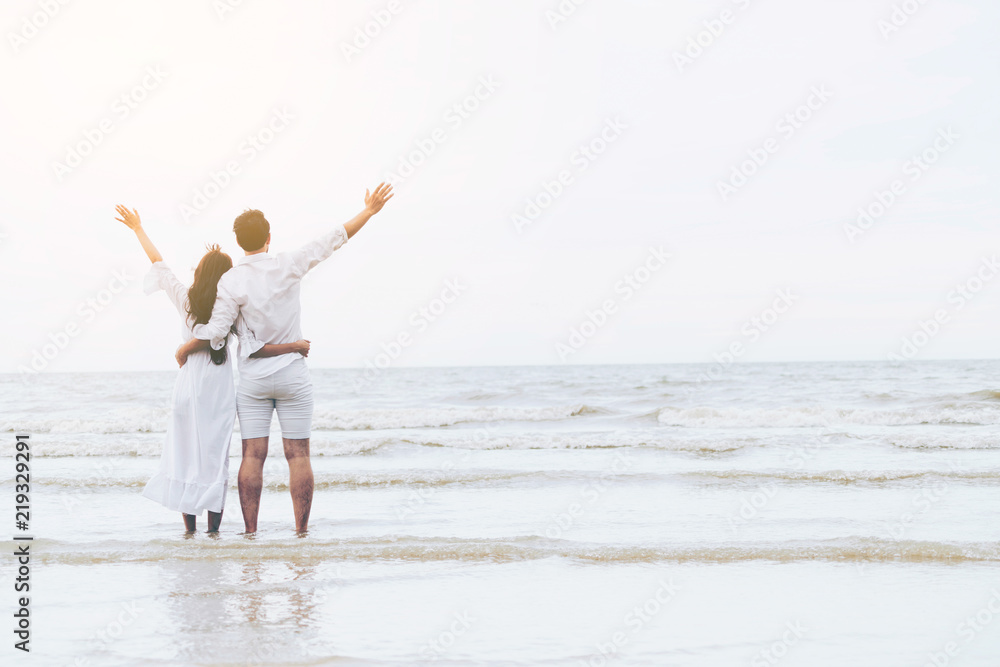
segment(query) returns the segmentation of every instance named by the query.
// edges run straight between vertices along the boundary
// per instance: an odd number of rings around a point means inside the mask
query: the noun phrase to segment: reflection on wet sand
[[[246,559],[242,549],[235,552],[226,550],[226,559],[209,556],[202,560],[166,560],[159,563],[168,614],[176,627],[163,631],[174,638],[175,660],[203,663],[207,660],[231,662],[236,657],[244,664],[266,664],[279,655],[283,661],[333,655],[329,627],[320,639],[323,608],[337,588],[336,582],[323,582],[317,564],[293,558],[290,562],[263,562]],[[221,536],[220,540],[247,539],[235,536]],[[199,534],[196,539],[212,539]]]

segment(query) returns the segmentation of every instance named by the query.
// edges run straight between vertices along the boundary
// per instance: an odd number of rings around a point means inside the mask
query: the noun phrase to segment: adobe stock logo
[[[665,267],[671,256],[660,247],[650,247],[644,261],[629,272],[623,275],[613,286],[614,295],[607,298],[595,309],[585,311],[583,318],[570,329],[569,335],[565,342],[560,341],[555,344],[555,350],[561,361],[565,361],[584,347],[612,318],[618,312],[621,305],[631,300],[652,278],[660,270]]]
[[[804,101],[784,114],[776,123],[774,127],[779,136],[770,136],[758,145],[746,151],[747,158],[732,167],[729,177],[716,183],[716,188],[722,202],[726,202],[745,186],[762,169],[768,164],[772,156],[778,153],[782,146],[788,142],[827,105],[833,97],[833,93],[823,84],[816,86],[812,86]]]
[[[740,15],[737,11],[726,8],[720,11],[717,16],[702,21],[703,29],[689,38],[683,50],[673,52],[673,59],[679,73],[683,74],[686,68],[691,66],[715,44],[717,40],[721,38],[730,26],[737,21]],[[732,4],[736,5],[738,10],[744,11],[751,7],[753,0],[732,0]]]
[[[545,13],[545,17],[552,31],[554,31],[563,23],[569,20],[576,12],[579,7],[584,4],[587,0],[561,0],[554,9],[548,9]]]
[[[400,0],[389,0],[384,9],[378,9],[370,12],[371,19],[363,25],[355,28],[352,42],[342,41],[340,45],[341,53],[349,63],[371,45],[372,41],[381,35],[384,30],[388,28],[394,18],[404,9]]]
[[[290,126],[295,116],[283,107],[272,109],[272,116],[254,132],[246,136],[237,149],[237,154],[228,159],[219,169],[211,169],[202,184],[194,188],[191,198],[179,204],[179,211],[185,223],[190,223],[196,216],[205,211],[242,172],[244,168],[252,162],[283,132]]]
[[[790,288],[776,290],[774,298],[770,305],[743,323],[739,330],[742,338],[733,340],[723,352],[713,354],[714,362],[707,370],[698,376],[697,383],[719,380],[747,351],[750,344],[755,343],[767,332],[773,328],[777,323],[791,308],[799,298]]]
[[[110,106],[111,114],[104,117],[94,126],[83,129],[82,138],[67,145],[65,149],[65,156],[62,162],[56,161],[52,163],[53,174],[59,184],[77,168],[81,166],[86,158],[123,122],[159,87],[169,74],[158,65],[146,67],[143,77],[140,82],[115,98]]]
[[[947,294],[946,300],[950,307],[937,308],[929,318],[920,320],[910,334],[903,337],[897,351],[891,352],[886,356],[888,360],[897,363],[915,358],[951,321],[953,317],[977,296],[1000,272],[1000,262],[995,254],[990,257],[983,257],[974,273],[955,285]]]
[[[572,169],[561,169],[552,180],[543,180],[540,190],[526,199],[523,207],[511,215],[510,219],[517,233],[522,234],[524,229],[533,223],[571,187],[578,181]],[[607,118],[599,132],[587,141],[580,144],[569,159],[571,164],[580,175],[588,170],[609,148],[613,144],[618,141],[629,125],[617,115],[613,118]]]
[[[15,54],[41,31],[61,11],[62,7],[69,3],[69,0],[39,0],[38,5],[40,9],[29,16],[22,18],[19,32],[8,32],[8,40]]]
[[[443,125],[438,125],[423,137],[414,140],[412,149],[398,155],[395,171],[387,170],[384,174],[382,180],[391,184],[398,189],[405,181],[414,175],[447,140],[487,102],[502,85],[491,75],[483,75],[477,81],[474,89],[450,106],[442,116]]]
[[[32,376],[46,369],[51,361],[67,348],[72,340],[81,334],[85,327],[94,321],[98,315],[109,307],[117,296],[135,279],[124,270],[115,271],[105,287],[81,302],[77,307],[76,316],[68,321],[61,329],[49,333],[47,343],[29,353],[31,367],[20,364],[17,369],[23,382]]]
[[[891,212],[893,208],[907,193],[912,185],[917,183],[941,158],[953,148],[961,137],[950,125],[938,130],[933,141],[921,151],[903,162],[901,169],[902,174],[905,178],[894,179],[886,189],[875,190],[873,200],[866,205],[858,208],[856,222],[843,224],[843,230],[848,241],[853,244],[873,227],[878,221]]]
[[[877,22],[877,26],[883,38],[888,41],[893,33],[897,32],[909,23],[910,19],[917,14],[929,0],[904,0],[902,3],[894,4],[892,11],[887,19],[881,19]]]

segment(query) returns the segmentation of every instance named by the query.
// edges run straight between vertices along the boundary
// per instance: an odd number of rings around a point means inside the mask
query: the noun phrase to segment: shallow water
[[[277,443],[267,463],[259,534],[243,537],[235,486],[240,435],[233,438],[232,483],[221,535],[184,537],[179,517],[140,496],[163,442],[172,373],[46,375],[24,383],[17,376],[0,376],[0,464],[12,472],[14,431],[33,434],[32,664],[182,665],[309,664],[781,665],[997,665],[1000,649],[1000,464],[1000,362],[960,362],[738,365],[710,382],[697,365],[388,370],[369,380],[359,371],[313,371],[317,404],[313,444],[316,491],[309,536],[293,535],[285,464]],[[4,609],[13,609],[13,561],[0,559]],[[13,498],[11,475],[4,473],[3,497]]]

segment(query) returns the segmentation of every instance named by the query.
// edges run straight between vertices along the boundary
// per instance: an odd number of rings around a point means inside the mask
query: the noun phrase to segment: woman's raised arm
[[[139,215],[135,209],[130,210],[118,204],[116,211],[121,217],[115,218],[134,231],[143,249],[152,263],[159,262],[163,260],[162,256],[143,229]]]

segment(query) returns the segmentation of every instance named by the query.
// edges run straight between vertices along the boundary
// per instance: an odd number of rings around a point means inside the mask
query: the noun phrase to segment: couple
[[[118,220],[133,230],[153,266],[144,283],[147,294],[163,289],[182,317],[182,335],[185,342],[175,353],[181,368],[174,388],[171,417],[159,470],[144,487],[143,495],[182,513],[187,532],[195,532],[197,515],[207,509],[209,533],[219,531],[228,483],[229,446],[236,413],[239,417],[243,454],[237,480],[246,533],[256,533],[264,464],[267,454],[272,412],[277,411],[289,472],[296,531],[303,535],[307,530],[313,492],[313,476],[309,456],[313,403],[312,384],[304,361],[310,342],[302,339],[300,328],[300,282],[306,273],[352,238],[392,197],[392,187],[382,183],[372,192],[365,192],[365,208],[347,223],[295,251],[269,255],[270,225],[259,210],[248,210],[236,218],[233,229],[245,256],[234,267],[231,258],[213,244],[198,264],[191,287],[184,288],[144,231],[137,211],[117,206]],[[239,389],[235,390],[228,346],[233,334],[239,341]]]

